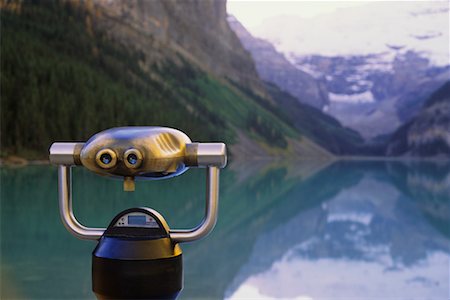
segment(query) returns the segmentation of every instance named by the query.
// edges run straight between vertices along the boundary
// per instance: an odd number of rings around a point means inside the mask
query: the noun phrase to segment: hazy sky
[[[247,27],[250,28],[257,26],[264,20],[279,15],[297,15],[304,18],[310,18],[325,13],[332,12],[338,8],[366,5],[363,1],[283,1],[251,0],[228,0],[227,8],[229,13],[233,15],[242,23]]]
[[[376,1],[309,1],[293,0],[289,1],[249,0],[228,0],[227,5],[228,12],[236,17],[243,25],[249,29],[251,29],[261,24],[263,20],[276,16],[283,15],[296,15],[305,18],[309,18],[317,16],[321,14],[330,13],[337,9],[342,8],[367,5]],[[395,3],[400,1],[391,1]]]
[[[292,55],[309,55],[318,54],[327,56],[364,55],[378,53],[388,53],[393,54],[385,58],[390,62],[398,52],[391,47],[401,49],[402,53],[412,50],[428,58],[436,65],[449,65],[449,26],[448,1],[305,1],[228,0],[228,12],[233,15],[255,36],[270,41],[280,53],[284,53],[288,58]],[[448,8],[446,13],[442,8]]]

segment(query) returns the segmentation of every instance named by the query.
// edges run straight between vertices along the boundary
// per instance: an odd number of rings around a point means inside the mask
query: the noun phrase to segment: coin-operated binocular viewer
[[[183,286],[182,253],[179,243],[194,241],[207,235],[214,227],[217,219],[219,188],[219,169],[225,167],[227,159],[225,143],[192,143],[188,136],[175,129],[160,127],[122,127],[105,130],[93,136],[85,143],[55,142],[50,149],[50,163],[58,165],[58,193],[61,219],[64,225],[69,232],[78,238],[99,241],[92,255],[92,288],[98,299],[173,299],[177,297]],[[128,209],[119,213],[111,222],[107,228],[90,228],[79,223],[73,213],[71,186],[72,181],[71,167],[82,166],[100,175],[123,178],[124,191],[133,191],[135,187],[135,179],[146,179],[150,180],[170,178],[181,174],[192,167],[206,168],[206,209],[204,219],[197,227],[190,229],[170,229],[163,216],[153,209],[144,207]]]

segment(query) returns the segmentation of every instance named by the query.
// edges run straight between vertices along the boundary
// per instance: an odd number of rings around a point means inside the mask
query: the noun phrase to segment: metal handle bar
[[[218,212],[219,188],[219,168],[215,166],[208,166],[206,180],[206,202],[205,215],[202,221],[197,227],[190,229],[178,229],[170,230],[169,233],[172,240],[177,243],[194,241],[204,237],[210,233],[216,224]],[[67,230],[77,238],[89,240],[98,240],[103,234],[106,228],[95,228],[87,227],[78,222],[73,212],[72,203],[72,165],[58,165],[58,194],[60,210],[60,215],[63,223]]]

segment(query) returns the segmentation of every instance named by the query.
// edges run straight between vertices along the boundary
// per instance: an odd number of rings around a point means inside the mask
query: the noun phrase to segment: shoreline
[[[34,165],[50,165],[50,163],[48,159],[27,159],[19,156],[11,155],[13,156],[9,156],[0,158],[0,166],[17,166],[15,167]]]
[[[292,162],[299,161],[297,162],[314,161],[388,161],[411,162],[450,162],[450,157],[426,157],[404,156],[399,157],[379,156],[344,156],[322,157],[318,156],[302,157],[274,156],[269,156],[247,157],[245,156],[240,158],[235,157],[229,162],[260,161],[285,161]],[[11,166],[16,167],[42,165],[50,165],[50,161],[47,159],[28,159],[18,156],[11,156],[0,158],[0,166]]]

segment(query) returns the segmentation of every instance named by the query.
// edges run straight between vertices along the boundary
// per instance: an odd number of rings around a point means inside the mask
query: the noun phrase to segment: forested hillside
[[[113,126],[136,125],[161,125],[179,128],[188,133],[193,140],[204,141],[223,140],[230,144],[237,143],[236,127],[256,143],[270,144],[274,151],[288,152],[288,139],[296,140],[301,138],[290,125],[277,117],[275,113],[256,102],[265,100],[251,98],[186,62],[181,55],[177,58],[183,63],[173,64],[167,61],[162,65],[153,65],[151,74],[143,70],[139,64],[143,54],[112,42],[100,32],[93,33],[84,21],[89,13],[82,8],[76,7],[67,2],[45,1],[37,5],[25,4],[15,11],[2,9],[1,22],[2,29],[1,84],[2,109],[1,121],[2,155],[17,154],[30,158],[44,157],[51,142],[55,140],[84,140],[97,131]]]
[[[339,154],[355,153],[360,147],[361,139],[318,110],[302,104],[275,86],[263,83],[258,77],[251,58],[226,23],[225,1],[182,2],[187,11],[181,11],[175,1],[125,2],[111,0],[111,6],[99,1],[17,1],[1,2],[1,156],[17,155],[32,159],[46,157],[49,145],[54,141],[84,141],[97,131],[116,126],[143,125],[160,125],[182,129],[195,141],[223,141],[230,145],[230,152],[242,157],[253,156],[331,157],[330,153]]]
[[[450,157],[450,80],[433,93],[425,103],[420,112],[412,120],[401,127],[392,135],[387,145],[386,154],[390,156],[402,156],[443,157]]]

